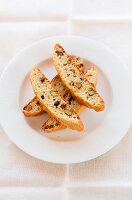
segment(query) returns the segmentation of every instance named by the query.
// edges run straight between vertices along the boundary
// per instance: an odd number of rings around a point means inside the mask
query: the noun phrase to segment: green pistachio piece
[[[53,97],[57,96],[56,92],[52,90],[51,89],[50,93]]]
[[[94,95],[95,92],[94,92],[93,88],[89,88],[88,91],[88,92],[90,96]]]
[[[64,109],[64,113],[69,116],[73,115],[72,114],[72,112],[71,111],[66,109],[65,111]]]

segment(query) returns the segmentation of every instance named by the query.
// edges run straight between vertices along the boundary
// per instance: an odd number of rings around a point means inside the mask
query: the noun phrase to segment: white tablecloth
[[[132,126],[129,131],[120,143],[110,151],[104,155],[96,159],[84,163],[71,165],[64,165],[52,164],[38,160],[29,156],[15,146],[5,134],[0,128],[0,200],[23,200],[27,199],[38,200],[40,199],[57,200],[67,199],[72,200],[85,200],[89,199],[96,200],[132,200]],[[70,34],[86,36],[101,42],[110,47],[117,55],[121,56],[124,61],[132,72],[132,0],[77,0],[36,0],[0,0],[0,74],[8,62],[20,49],[38,40],[48,36]]]

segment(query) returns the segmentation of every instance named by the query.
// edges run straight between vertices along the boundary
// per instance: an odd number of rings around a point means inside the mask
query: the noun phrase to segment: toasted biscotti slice
[[[39,103],[37,99],[37,97],[34,97],[29,103],[24,106],[23,111],[24,115],[28,117],[39,115],[44,113],[45,112],[42,107]],[[83,63],[83,59],[79,57],[75,56],[76,57],[72,57],[72,59],[73,63],[74,63],[78,66],[81,71],[83,71],[84,64]],[[65,84],[62,84],[62,80],[61,82],[57,82],[56,84],[56,79],[52,79],[51,83],[52,83],[54,87],[54,80],[56,85],[57,84],[59,87],[61,91],[60,91],[62,95],[65,95],[65,89],[66,91],[68,90],[64,88],[67,88],[63,85]]]
[[[53,85],[56,90],[60,93],[63,94],[64,99],[69,103],[72,108],[73,109],[79,114],[83,111],[85,107],[82,105],[75,99],[72,96],[68,91],[67,89],[62,82],[59,76],[56,76],[54,79]],[[66,128],[66,126],[60,122],[58,122],[55,118],[51,117],[43,124],[42,129],[43,131],[48,132],[52,132],[64,129]],[[97,82],[98,74],[97,70],[95,66],[91,66],[90,68],[85,75],[85,76],[89,81],[89,82],[95,86],[96,86]],[[63,85],[63,88],[65,88],[65,90],[60,87],[60,85]]]
[[[58,44],[56,44],[54,48],[53,59],[55,66],[60,77],[62,81],[69,90],[74,97],[82,104],[98,112],[98,111],[102,111],[104,108],[104,102],[103,100],[97,92],[95,88],[95,87],[92,86],[86,78],[85,76],[79,69],[72,61],[71,59],[66,53],[63,48],[63,47]]]
[[[68,127],[79,131],[83,130],[83,125],[77,113],[74,112],[55,89],[54,88],[46,77],[38,68],[34,68],[31,72],[30,77],[31,84],[35,94],[39,102],[43,108],[45,110],[51,115],[59,121],[66,125]]]

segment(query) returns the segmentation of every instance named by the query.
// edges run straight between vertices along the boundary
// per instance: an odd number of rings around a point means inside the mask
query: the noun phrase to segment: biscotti
[[[31,72],[30,77],[31,84],[35,94],[39,102],[43,108],[45,110],[52,116],[62,123],[68,127],[72,129],[79,130],[79,131],[83,130],[83,125],[79,117],[69,106],[60,95],[54,88],[51,84],[50,82],[45,76],[38,68],[34,68]]]
[[[66,54],[65,50],[58,44],[56,44],[54,48],[53,59],[55,66],[60,77],[62,81],[69,90],[72,95],[82,104],[98,112],[98,111],[102,111],[104,108],[104,102],[103,100],[97,92],[95,88],[91,85],[82,72],[72,61],[70,57]]]
[[[62,94],[66,102],[67,101],[69,103],[73,110],[74,109],[79,115],[85,108],[85,107],[79,103],[79,102],[72,97],[72,96],[68,91],[62,82],[59,76],[56,76],[54,79],[53,84],[54,88],[61,94]],[[52,132],[64,129],[66,128],[66,126],[52,117],[51,117],[43,124],[42,129],[43,131],[48,132]],[[97,73],[98,75],[97,70],[95,66],[91,66],[90,68],[85,75],[89,82],[95,86],[96,86],[97,82],[97,77],[98,79]],[[63,87],[63,89],[61,88]],[[65,91],[64,89],[65,87]],[[61,86],[62,84],[62,87]]]
[[[36,97],[33,98],[33,99],[24,106],[23,111],[24,115],[28,117],[35,116],[39,115],[45,112],[42,107],[39,103]],[[60,78],[59,79],[57,78],[54,79],[54,77],[51,82],[51,83],[53,86],[57,84],[58,87],[61,94],[64,95],[65,95],[65,90],[67,93],[67,90],[65,86],[62,82]],[[83,59],[79,57],[75,56],[76,57],[72,57],[72,59],[73,63],[74,63],[78,66],[81,71],[83,71],[84,66],[83,61]],[[57,76],[59,75],[55,76],[55,77],[59,77]],[[57,81],[58,80],[60,81]]]

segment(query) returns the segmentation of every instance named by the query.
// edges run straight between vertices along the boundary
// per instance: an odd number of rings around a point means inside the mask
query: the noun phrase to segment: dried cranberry
[[[55,125],[57,126],[60,125],[60,122],[57,121]]]
[[[62,56],[64,54],[62,53],[64,52],[60,51],[57,50],[56,52],[58,56]]]
[[[60,108],[61,107],[63,109],[67,108],[66,107],[66,104],[61,104]]]
[[[44,99],[44,95],[41,95],[41,99]]]
[[[45,80],[45,78],[44,77],[40,77],[40,81],[43,83]]]
[[[45,125],[45,129],[48,129],[49,128],[48,124],[46,127]]]
[[[57,109],[57,107],[60,103],[60,101],[56,101],[54,104],[56,107]]]
[[[39,101],[37,101],[37,105],[40,105]]]
[[[71,106],[71,102],[73,99],[72,95],[69,99],[69,103]]]
[[[83,67],[83,64],[79,64],[79,68]]]

